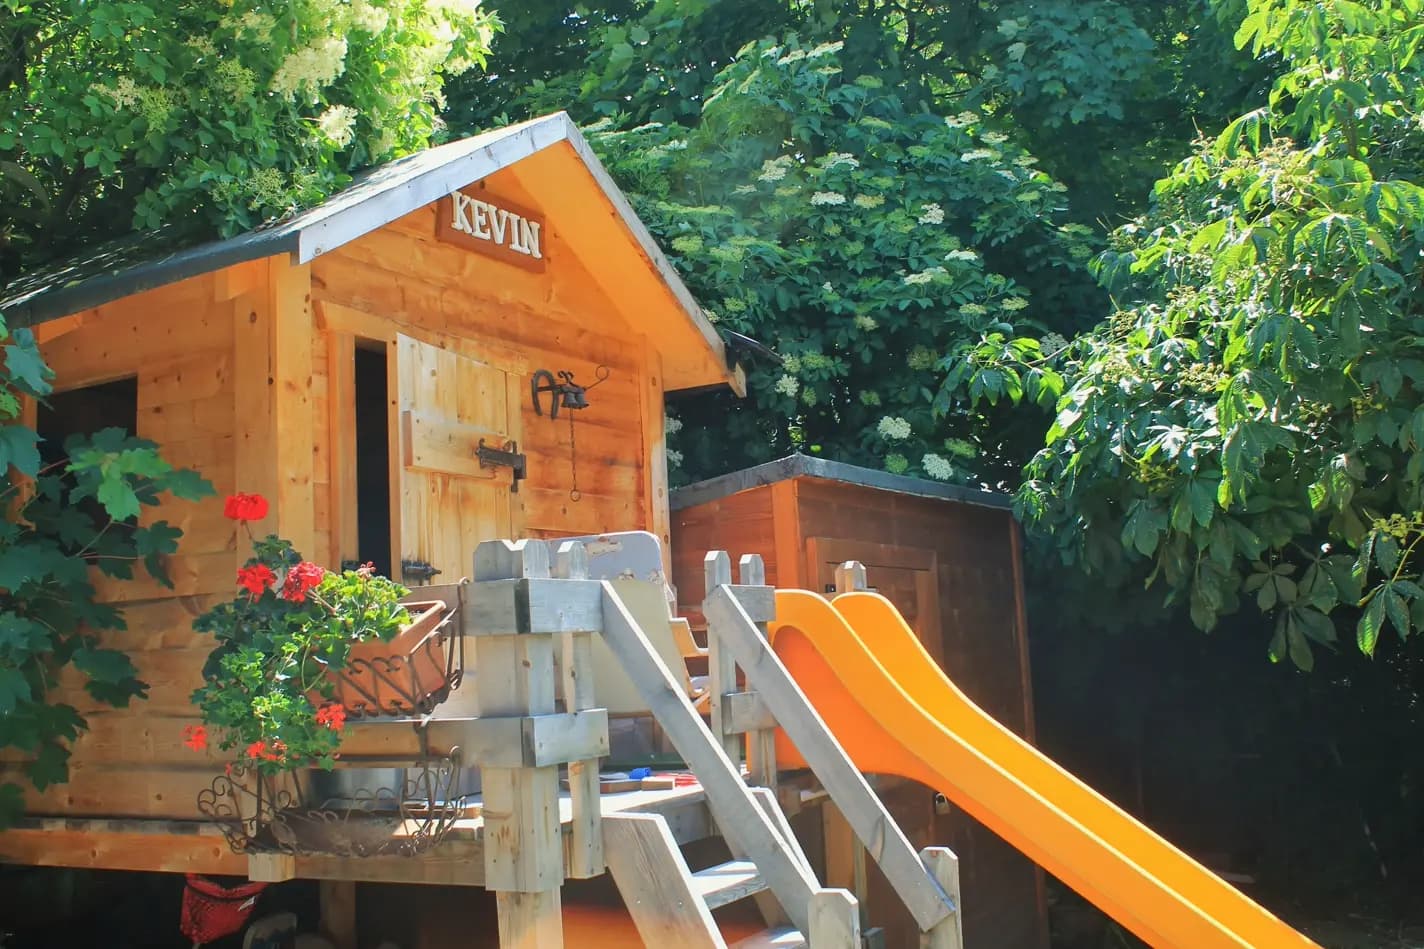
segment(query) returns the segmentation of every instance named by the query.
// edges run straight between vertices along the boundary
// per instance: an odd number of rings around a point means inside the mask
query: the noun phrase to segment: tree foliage
[[[1424,313],[1417,302],[1424,223],[1424,192],[1417,183],[1424,97],[1416,51],[1424,34],[1424,3],[1412,0],[1320,4],[1282,0],[1250,0],[1236,40],[1259,55],[1276,54],[1286,64],[1265,105],[1238,118],[1157,184],[1150,213],[1119,230],[1097,266],[1123,306],[1095,331],[1077,339],[1052,363],[1067,382],[1044,450],[1031,462],[1019,506],[1029,521],[1053,537],[1065,559],[1110,576],[1162,583],[1204,629],[1248,602],[1272,619],[1271,656],[1310,668],[1313,644],[1335,647],[1340,625],[1352,626],[1359,649],[1372,653],[1387,626],[1406,637],[1424,618],[1424,594],[1415,549],[1424,533],[1424,400]],[[969,359],[976,372],[1016,372],[999,348],[983,345]]]
[[[1070,283],[1091,252],[1086,228],[1063,221],[1054,211],[1063,190],[985,114],[969,110],[947,119],[912,107],[875,75],[846,75],[840,42],[814,45],[792,38],[751,44],[717,77],[696,127],[656,123],[625,131],[595,125],[594,143],[632,192],[635,205],[672,254],[674,262],[718,325],[763,340],[784,359],[751,375],[751,397],[711,428],[726,406],[712,400],[684,407],[677,460],[696,471],[768,459],[791,450],[809,451],[943,480],[968,480],[988,462],[974,462],[988,433],[980,417],[944,418],[935,403],[944,355],[963,340],[1056,318],[1051,310],[1036,318],[1030,292],[1008,273],[1045,272]],[[987,398],[1037,394],[1044,387],[1038,375],[979,381]]]
[[[478,0],[228,0],[222,4],[189,0],[4,0],[0,8],[0,181],[0,279],[106,236],[170,225],[189,236],[231,235],[320,200],[347,182],[353,170],[421,148],[438,132],[437,103],[443,77],[483,61],[497,21],[477,8]]]

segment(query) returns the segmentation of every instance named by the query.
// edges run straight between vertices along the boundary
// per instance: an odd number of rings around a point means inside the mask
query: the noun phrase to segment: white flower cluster
[[[943,224],[945,217],[945,213],[942,207],[937,203],[930,203],[922,206],[920,215],[916,221],[922,225],[934,225]]]
[[[969,262],[977,262],[979,258],[975,251],[964,249],[956,249],[945,255],[945,260],[955,260]]]
[[[353,29],[373,35],[381,33],[387,25],[390,16],[387,11],[367,0],[352,0],[350,8],[350,22]]]
[[[932,282],[936,277],[946,275],[947,271],[943,267],[935,266],[918,273],[908,274],[903,279],[903,283],[907,285],[923,285]]]
[[[990,145],[1000,145],[1008,141],[1008,135],[997,132],[985,132],[981,137],[984,142]]]
[[[823,291],[828,294],[834,294],[835,292],[833,285],[829,281],[825,281],[822,286]]]
[[[733,189],[733,194],[750,194],[756,192],[756,188],[752,185],[745,184],[739,185]]]
[[[667,462],[670,467],[679,467],[683,464],[684,458],[682,452],[668,448],[665,452]]]
[[[874,318],[865,314],[859,314],[854,317],[854,325],[860,330],[868,332],[873,331],[878,328],[878,321]]]
[[[810,204],[814,206],[836,206],[846,204],[846,197],[842,194],[834,192],[821,192],[819,191],[814,193],[810,199]]]
[[[970,163],[981,160],[993,160],[999,158],[999,153],[992,149],[975,149],[961,155],[961,162]]]
[[[858,160],[850,153],[833,153],[825,157],[824,164],[824,168],[828,170],[838,167],[843,166],[851,168],[857,168],[860,164]]]
[[[792,165],[792,156],[781,156],[763,162],[762,171],[758,177],[759,181],[770,183],[780,181],[785,178]]]
[[[877,426],[878,433],[887,440],[903,440],[909,438],[912,432],[911,424],[902,418],[887,416],[881,418]]]
[[[664,429],[666,435],[673,435],[681,431],[684,426],[682,420],[673,415],[669,414],[665,416]]]
[[[140,89],[133,79],[127,76],[122,76],[116,80],[115,84],[111,87],[101,84],[91,85],[91,91],[110,98],[116,109],[125,109],[133,107],[138,101]]]
[[[1029,302],[1021,297],[1013,296],[1004,298],[1000,303],[1001,308],[1011,312],[1023,310],[1029,306]]]
[[[339,149],[344,148],[353,141],[355,121],[359,113],[356,109],[345,105],[337,105],[329,108],[316,120],[318,128],[324,137]]]
[[[977,123],[982,118],[978,113],[970,111],[964,111],[954,116],[945,118],[946,125],[952,128],[962,128]]]
[[[1068,343],[1067,339],[1060,334],[1054,332],[1050,332],[1043,335],[1039,341],[1041,351],[1047,354],[1055,354],[1061,351],[1067,347]]]
[[[885,198],[881,195],[858,194],[852,199],[852,203],[858,208],[865,209],[873,209],[884,204]]]
[[[791,398],[795,397],[800,387],[800,383],[794,376],[787,374],[783,374],[774,385],[775,391],[787,397]]]
[[[274,74],[271,83],[271,90],[290,99],[302,93],[315,100],[323,87],[344,73],[347,44],[345,38],[329,36],[321,39],[286,56]]]
[[[964,304],[959,307],[959,312],[962,316],[969,317],[977,317],[987,315],[987,308],[981,304],[972,302]]]
[[[926,453],[921,460],[921,464],[926,474],[937,480],[949,480],[954,474],[953,468],[949,461],[933,453]]]

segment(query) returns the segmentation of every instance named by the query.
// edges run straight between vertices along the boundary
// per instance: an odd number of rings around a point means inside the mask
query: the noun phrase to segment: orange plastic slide
[[[872,593],[845,594],[832,601],[807,591],[777,591],[777,620],[770,625],[775,650],[852,759],[862,771],[904,776],[936,789],[1149,944],[1164,949],[1300,949],[1317,946],[1071,775],[981,710],[949,681],[889,600]],[[794,765],[800,757],[783,738],[778,743],[779,759]]]

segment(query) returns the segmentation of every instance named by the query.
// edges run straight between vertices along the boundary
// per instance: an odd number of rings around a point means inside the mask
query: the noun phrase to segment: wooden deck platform
[[[0,834],[0,863],[247,876],[249,858],[232,852],[216,823],[191,821],[113,820],[36,817]],[[484,885],[483,817],[460,820],[441,844],[424,855],[370,857],[296,856],[296,877],[310,879],[477,886]],[[663,815],[679,845],[701,839],[715,832],[701,787],[666,790],[638,790],[601,795],[602,814],[643,813]],[[566,836],[573,816],[568,791],[560,795],[560,820]]]

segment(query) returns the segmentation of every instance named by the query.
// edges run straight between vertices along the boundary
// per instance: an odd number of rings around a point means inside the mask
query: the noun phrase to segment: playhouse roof
[[[542,159],[540,180],[556,186],[564,203],[587,212],[589,198],[597,201],[603,214],[571,213],[568,243],[611,275],[608,280],[627,305],[628,318],[645,321],[641,327],[664,355],[669,389],[728,383],[740,392],[744,387],[739,368],[729,366],[722,340],[568,115],[561,112],[416,153],[360,173],[351,185],[318,206],[280,222],[230,238],[152,255],[152,247],[165,244],[163,232],[141,232],[14,280],[0,299],[0,308],[11,327],[37,324],[101,305],[126,296],[241,263],[285,253],[302,264],[373,231],[444,196],[536,155]]]
[[[1007,495],[991,491],[931,481],[799,454],[794,454],[780,459],[678,488],[670,493],[671,510],[681,510],[754,488],[802,477],[829,480],[903,494],[1008,510],[1012,505]]]

